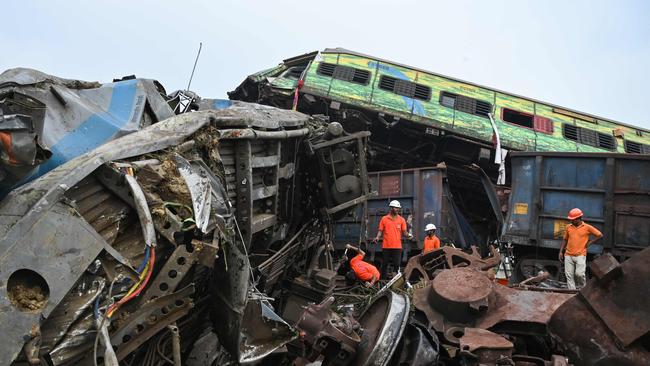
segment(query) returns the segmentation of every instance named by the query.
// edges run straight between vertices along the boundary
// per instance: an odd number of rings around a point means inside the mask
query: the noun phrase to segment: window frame
[[[615,137],[611,135],[612,141],[612,148],[610,149],[600,146],[601,136],[608,136],[607,134],[594,130],[574,125],[573,124],[563,123],[562,126],[562,135],[564,139],[585,145],[597,148],[604,150],[613,152],[617,151],[617,141]],[[596,144],[586,143],[582,137],[581,130],[589,131],[589,133],[594,133],[596,137]],[[566,137],[566,125],[576,129],[576,140],[571,139]]]
[[[443,107],[452,109],[459,112],[466,113],[471,115],[489,119],[489,115],[477,114],[477,106],[478,102],[484,103],[488,105],[490,110],[488,113],[492,112],[495,107],[492,103],[479,99],[443,90],[440,90],[438,101],[439,105]],[[465,110],[458,109],[458,97],[466,98],[473,103],[473,112],[468,112]],[[454,98],[454,107],[450,107],[442,103],[442,101],[445,96]]]
[[[390,75],[383,74],[379,74],[379,77],[377,85],[378,89],[398,95],[413,99],[422,101],[427,102],[431,102],[432,92],[432,88],[426,85],[414,82],[409,80],[405,80],[394,77]],[[406,95],[399,93],[395,91],[397,82],[400,82],[412,84],[413,88],[413,95]],[[427,89],[427,100],[416,96],[416,91],[419,86]],[[384,79],[386,78],[393,79],[393,85],[392,89],[382,88],[381,86]]]
[[[506,123],[516,126],[528,129],[534,131],[536,131],[534,127],[535,118],[535,115],[505,107],[501,107],[501,120]],[[532,127],[523,126],[513,122],[507,121],[506,121],[504,117],[505,113],[506,110],[531,117]]]
[[[550,135],[553,135],[554,131],[554,127],[553,120],[549,118],[540,116],[538,115],[520,111],[510,108],[505,107],[501,107],[501,121],[519,127],[528,129],[533,131]],[[514,112],[520,114],[530,116],[532,119],[532,123],[533,127],[529,127],[505,120],[504,116],[506,110]],[[536,127],[536,120],[542,119],[542,118],[549,121],[551,127],[550,131],[542,129]]]
[[[625,139],[624,142],[624,149],[626,153],[640,155],[650,155],[650,145],[648,144],[640,143],[638,142]],[[630,143],[639,145],[639,152],[630,152],[628,146]]]
[[[328,77],[332,79],[356,84],[365,86],[369,85],[372,79],[372,72],[368,70],[361,69],[350,66],[344,65],[325,62],[319,62],[318,66],[316,71],[317,75],[324,77]],[[350,80],[337,77],[335,77],[338,68],[344,69],[349,69],[353,70],[352,77]],[[356,71],[364,73],[367,73],[368,76],[364,83],[359,82],[354,80]],[[322,65],[330,65],[334,66],[331,75],[325,74],[321,72]]]

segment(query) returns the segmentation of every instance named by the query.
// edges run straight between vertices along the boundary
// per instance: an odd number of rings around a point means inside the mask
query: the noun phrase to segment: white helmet
[[[392,200],[389,204],[389,207],[401,208],[401,206],[400,202],[396,200]]]
[[[436,226],[433,224],[427,224],[425,228],[425,231],[436,230]]]

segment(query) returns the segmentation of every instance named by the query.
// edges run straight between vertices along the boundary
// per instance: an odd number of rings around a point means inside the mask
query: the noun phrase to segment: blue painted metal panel
[[[530,217],[534,195],[533,186],[536,180],[535,161],[534,157],[526,158],[512,159],[512,186],[518,188],[511,192],[510,199],[510,211],[504,230],[511,235],[528,235],[530,227]]]
[[[579,158],[551,157],[544,159],[544,175],[543,186],[577,188],[604,189],[605,159],[591,159]]]
[[[637,161],[635,160],[622,160],[617,164],[616,187],[619,190],[650,191],[650,163],[644,160]]]
[[[51,148],[52,156],[48,161],[40,165],[38,169],[28,180],[33,180],[62,164],[76,157],[92,150],[110,140],[129,122],[134,109],[137,81],[133,79],[112,84],[112,95],[108,110],[104,113],[93,114],[76,128],[68,133]]]
[[[557,216],[564,218],[571,209],[577,207],[583,211],[585,220],[604,220],[604,193],[581,192],[571,191],[547,191],[541,190],[542,200],[542,205],[541,214]]]

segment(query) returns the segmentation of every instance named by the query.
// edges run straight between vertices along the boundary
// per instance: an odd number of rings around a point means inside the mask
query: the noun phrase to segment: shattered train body
[[[2,194],[7,196],[0,203],[0,328],[5,333],[0,365],[221,365],[225,364],[420,365],[583,365],[612,362],[639,365],[648,363],[647,285],[650,275],[645,266],[650,248],[622,264],[607,256],[591,267],[597,278],[579,293],[536,286],[534,281],[509,287],[496,283],[494,273],[502,255],[492,247],[485,258],[473,247],[471,253],[449,246],[410,258],[405,271],[373,288],[346,282],[333,243],[334,224],[352,210],[368,210],[367,201],[374,196],[365,164],[370,131],[350,132],[327,118],[245,102],[205,99],[185,90],[168,95],[157,81],[129,77],[102,84],[62,79],[27,69],[14,69],[0,75],[0,155]],[[581,324],[590,325],[576,333]]]
[[[2,260],[0,325],[6,334],[0,363],[93,364],[93,353],[106,364],[117,361],[154,364],[163,357],[172,358],[171,325],[183,341],[181,352],[187,359],[226,356],[238,361],[256,361],[297,337],[292,327],[276,313],[296,302],[284,302],[287,280],[314,293],[330,294],[334,276],[327,226],[339,213],[364,201],[369,194],[365,178],[365,148],[367,133],[348,134],[339,126],[298,113],[247,103],[226,103],[227,109],[215,110],[220,102],[191,96],[186,113],[173,112],[173,98],[164,98],[154,83],[132,78],[133,92],[143,91],[138,112],[129,99],[120,107],[107,86],[62,80],[38,72],[21,70],[14,82],[4,84],[4,122],[18,118],[29,122],[31,150],[50,151],[40,161],[32,159],[20,175],[4,181],[10,187],[34,180],[10,191],[0,207]],[[116,123],[115,114],[98,112],[93,127],[105,133],[104,139],[86,149],[66,150],[59,156],[48,130],[71,123],[73,118],[58,118],[64,113],[79,117],[71,108],[99,104],[93,93],[103,94],[112,112],[128,117],[133,129],[120,135],[113,124],[112,134],[98,125]],[[40,107],[40,118],[24,114],[24,108],[9,116],[6,112],[20,98]],[[344,170],[332,169],[331,151],[342,148],[354,157]],[[82,121],[62,133],[64,141],[72,133],[81,138],[98,133]],[[208,340],[215,331],[224,351]],[[192,344],[208,344],[211,351],[193,350]],[[25,74],[33,78],[23,85]],[[50,171],[39,178],[40,170]]]

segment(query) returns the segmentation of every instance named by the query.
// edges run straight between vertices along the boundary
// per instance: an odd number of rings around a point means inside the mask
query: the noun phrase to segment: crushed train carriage
[[[230,357],[239,361],[258,360],[296,337],[293,328],[271,310],[269,295],[281,295],[274,304],[285,318],[300,317],[301,308],[290,305],[306,301],[303,292],[325,298],[331,293],[334,278],[326,222],[369,197],[364,158],[368,133],[346,133],[341,127],[298,113],[247,103],[229,103],[226,109],[214,110],[219,101],[191,97],[185,110],[193,112],[174,114],[174,97],[166,98],[155,82],[131,78],[108,85],[60,79],[25,68],[4,75],[15,75],[15,80],[4,84],[3,110],[16,112],[4,120],[30,122],[27,151],[50,151],[24,164],[27,168],[7,181],[9,187],[34,179],[10,191],[0,207],[2,223],[2,310],[0,321],[7,337],[1,363],[93,364],[93,350],[103,362],[126,360],[136,363],[155,363],[172,354],[169,334],[177,331],[184,340],[182,354],[189,354],[202,329],[211,334],[206,322],[209,313],[224,350],[221,354],[211,343],[212,357]],[[346,174],[331,174],[331,151],[344,148],[355,159]],[[126,86],[143,97],[130,100],[115,90]],[[76,108],[84,109],[91,105],[99,111],[80,116]],[[118,121],[132,126],[126,132],[115,125]],[[38,105],[39,115],[28,114],[32,105]],[[61,136],[49,136],[51,129],[59,129]],[[111,320],[98,321],[107,313]],[[83,145],[68,149],[76,141]]]
[[[606,257],[596,265],[599,283],[591,282],[582,301],[565,292],[525,285],[509,288],[494,283],[492,269],[501,259],[495,250],[486,258],[448,247],[412,258],[405,277],[415,285],[410,291],[399,275],[378,292],[356,295],[338,281],[332,243],[333,223],[373,197],[366,167],[369,132],[349,131],[327,119],[255,104],[204,99],[184,90],[167,97],[159,83],[130,78],[105,85],[60,79],[39,73],[40,82],[21,85],[21,78],[2,86],[9,97],[2,100],[3,121],[23,122],[17,140],[28,142],[22,170],[13,171],[0,206],[2,262],[0,268],[2,310],[0,320],[6,339],[1,364],[179,364],[208,365],[247,362],[270,364],[314,361],[332,365],[385,365],[474,364],[557,365],[616,361],[638,364],[648,363],[647,322],[637,321],[633,331],[627,333],[611,321],[621,305],[603,300],[612,290],[625,297],[640,289],[649,274],[636,260],[620,264]],[[150,85],[138,103],[124,102],[122,116],[135,124],[127,132],[115,127],[114,87],[125,82],[133,86]],[[57,143],[66,133],[86,135],[89,120],[98,120],[103,136],[55,161]],[[576,310],[593,325],[595,344],[586,344],[566,327],[566,314]],[[65,109],[89,104],[101,109],[74,121],[64,116]],[[626,304],[637,320],[648,310],[642,302]],[[528,314],[524,306],[533,301],[544,309],[540,314]],[[346,304],[346,295],[365,298],[360,307]],[[3,169],[12,165],[7,145],[3,145]],[[55,138],[40,135],[54,127],[64,132]],[[443,284],[465,278],[455,290]],[[42,176],[35,172],[52,163]],[[594,315],[584,306],[598,306]],[[503,311],[502,306],[517,310],[514,314]],[[29,108],[40,103],[37,114]],[[604,285],[617,283],[618,291]],[[583,355],[576,346],[589,350]]]

